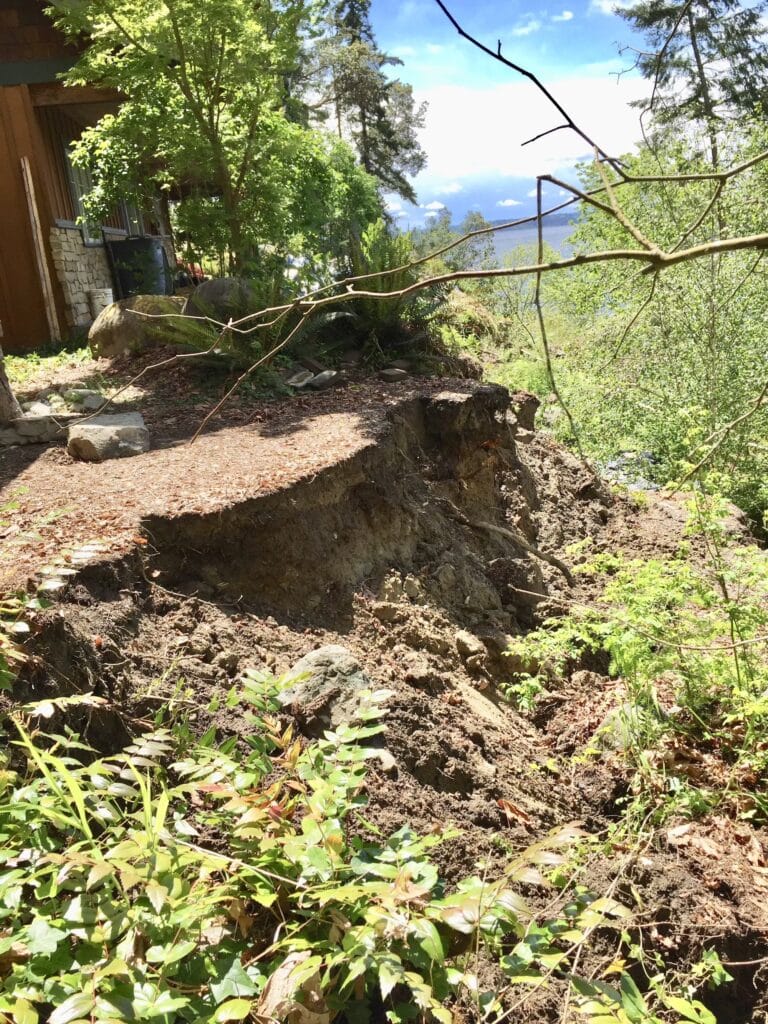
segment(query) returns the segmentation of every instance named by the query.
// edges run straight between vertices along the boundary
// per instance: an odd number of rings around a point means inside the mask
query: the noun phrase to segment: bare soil
[[[145,456],[97,467],[72,463],[60,448],[5,454],[5,498],[26,485],[6,528],[13,556],[4,562],[7,581],[22,582],[62,544],[99,538],[103,551],[74,577],[55,606],[40,619],[29,645],[33,660],[17,687],[16,700],[91,689],[111,700],[113,711],[85,724],[103,746],[117,746],[146,725],[160,704],[172,703],[197,727],[240,728],[241,724],[205,710],[214,694],[226,691],[246,666],[285,672],[308,651],[332,642],[350,649],[375,683],[392,690],[383,742],[396,763],[387,770],[373,764],[366,816],[387,831],[406,823],[423,832],[452,822],[463,834],[437,851],[443,869],[452,881],[471,872],[480,856],[499,863],[557,825],[579,820],[589,833],[606,838],[630,782],[619,752],[583,756],[605,715],[625,698],[597,665],[582,666],[534,716],[519,715],[501,696],[499,686],[510,677],[509,638],[530,629],[568,600],[589,601],[591,593],[527,547],[572,563],[569,545],[591,537],[594,548],[650,557],[675,551],[686,518],[681,501],[655,494],[643,508],[613,493],[554,442],[517,424],[504,389],[460,381],[413,381],[395,387],[362,381],[341,390],[300,399],[236,406],[192,447],[183,443],[202,415],[199,408],[145,409],[157,447]],[[768,843],[765,831],[724,817],[651,836],[641,848],[606,847],[585,865],[582,882],[599,894],[611,886],[636,912],[635,931],[646,950],[673,967],[694,963],[708,947],[719,951],[736,981],[704,997],[722,1024],[768,1020]],[[556,993],[538,996],[517,1015],[523,1021],[559,1020]],[[56,523],[30,532],[57,509]],[[511,531],[512,537],[485,529],[487,523]],[[499,801],[508,801],[517,811],[505,814]]]

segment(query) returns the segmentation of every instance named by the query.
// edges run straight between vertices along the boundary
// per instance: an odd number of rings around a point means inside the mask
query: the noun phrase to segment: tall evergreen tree
[[[328,33],[318,45],[318,68],[324,83],[322,106],[331,106],[338,134],[349,139],[354,144],[364,169],[377,178],[383,187],[410,201],[415,201],[416,196],[407,176],[416,173],[425,166],[426,156],[417,139],[417,129],[423,126],[426,104],[416,105],[411,86],[388,77],[385,68],[402,63],[398,59],[382,52],[377,46],[370,20],[370,0],[338,0],[328,14]]]
[[[757,106],[768,101],[768,57],[767,32],[763,17],[768,4],[764,0],[745,8],[739,0],[640,0],[630,6],[616,11],[649,41],[649,49],[637,51],[636,64],[643,75],[654,82],[652,108],[656,124],[663,125],[682,120],[704,123],[708,132],[713,166],[718,165],[717,125],[724,119],[746,113],[753,114]]]

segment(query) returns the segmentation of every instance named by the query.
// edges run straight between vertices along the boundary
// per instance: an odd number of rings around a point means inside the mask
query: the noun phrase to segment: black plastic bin
[[[116,240],[104,239],[111,264],[116,298],[125,298],[139,294],[152,294],[169,295],[173,294],[173,277],[165,249],[160,238],[147,236],[142,236]]]

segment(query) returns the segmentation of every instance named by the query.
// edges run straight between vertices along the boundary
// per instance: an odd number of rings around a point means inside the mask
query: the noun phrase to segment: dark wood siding
[[[0,264],[2,268],[2,285],[0,289],[0,317],[3,327],[2,345],[7,352],[22,351],[43,345],[51,340],[46,314],[21,166],[21,158],[26,156],[30,163],[45,241],[47,262],[50,267],[51,257],[47,235],[51,219],[49,201],[48,175],[42,173],[44,146],[27,88],[22,86],[0,88]],[[63,300],[58,283],[54,280],[54,291],[59,321],[63,325]]]
[[[65,149],[67,144],[80,136],[80,127],[70,119],[60,107],[40,108],[36,111],[44,141],[49,168],[50,201],[53,217],[60,220],[75,221],[77,216],[70,188],[68,169],[65,157]]]
[[[51,21],[44,12],[45,3],[41,0],[0,0],[0,62],[43,61],[76,55],[76,49],[66,44],[63,36],[56,31]]]

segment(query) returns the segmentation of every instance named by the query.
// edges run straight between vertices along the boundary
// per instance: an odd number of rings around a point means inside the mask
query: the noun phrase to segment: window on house
[[[135,205],[124,201],[119,204],[118,212],[118,216],[122,224],[123,229],[130,235],[142,235],[145,233],[142,215]]]
[[[97,243],[102,241],[102,235],[98,224],[88,220],[85,213],[84,197],[92,188],[92,178],[88,168],[75,165],[72,160],[71,145],[65,148],[65,156],[67,167],[70,187],[77,215],[85,242]]]

